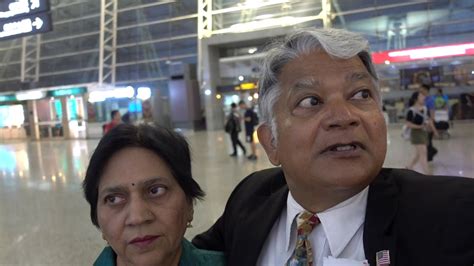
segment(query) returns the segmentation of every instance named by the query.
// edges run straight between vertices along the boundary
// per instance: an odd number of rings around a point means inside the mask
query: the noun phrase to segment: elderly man
[[[253,173],[242,181],[231,194],[223,214],[210,229],[192,240],[197,247],[225,251],[228,265],[381,265],[473,265],[474,258],[474,180],[467,178],[439,176],[425,176],[409,170],[382,168],[386,152],[386,130],[377,83],[377,77],[370,58],[368,42],[358,34],[336,29],[300,30],[275,45],[267,53],[260,82],[260,105],[263,123],[258,129],[258,135],[270,161],[278,167]]]

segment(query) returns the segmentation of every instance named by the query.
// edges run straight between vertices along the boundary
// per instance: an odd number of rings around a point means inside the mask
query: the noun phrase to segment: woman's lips
[[[159,238],[159,236],[153,235],[146,235],[148,236],[141,237],[137,237],[133,239],[129,242],[129,244],[142,248],[146,247],[151,244],[157,239]]]

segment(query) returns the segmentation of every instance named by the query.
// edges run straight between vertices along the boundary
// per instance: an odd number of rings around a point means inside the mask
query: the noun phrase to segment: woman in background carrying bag
[[[428,174],[428,164],[426,147],[428,140],[428,136],[427,127],[430,127],[436,136],[438,136],[438,132],[434,126],[433,122],[429,117],[424,103],[425,97],[424,95],[418,92],[414,92],[411,97],[409,101],[409,105],[410,107],[406,117],[406,126],[411,129],[410,140],[415,148],[415,155],[411,162],[406,168],[413,170],[415,165],[419,162],[422,168],[422,172],[425,174]]]

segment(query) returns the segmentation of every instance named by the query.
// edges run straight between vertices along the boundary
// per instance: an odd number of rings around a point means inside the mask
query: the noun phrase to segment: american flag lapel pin
[[[376,253],[376,265],[379,266],[390,266],[390,257],[389,250],[383,250]]]

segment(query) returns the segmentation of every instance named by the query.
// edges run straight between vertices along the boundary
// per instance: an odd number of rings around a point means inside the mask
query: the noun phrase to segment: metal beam
[[[192,57],[196,57],[198,55],[195,53],[191,54],[188,54],[176,56],[169,57],[163,58],[146,59],[142,60],[128,62],[118,63],[117,62],[116,67],[122,67],[130,65],[134,65],[141,64],[157,62],[171,60],[186,58]]]
[[[22,38],[22,42],[21,65],[21,82],[37,82],[39,79],[39,62],[40,56],[41,34],[29,36]]]
[[[175,3],[175,1],[169,1],[165,2],[161,2],[145,4],[135,6],[124,8],[118,10],[118,13],[140,9],[156,6],[173,3]]]
[[[81,16],[81,17],[64,20],[57,21],[53,21],[53,26],[55,26],[59,25],[73,22],[82,21],[87,19],[96,18],[100,17],[100,13],[96,13],[98,14],[94,14],[86,16]]]
[[[115,83],[115,75],[116,53],[117,27],[117,0],[101,0],[100,32],[99,47],[99,70],[98,81],[99,85],[103,85],[104,83],[113,84]]]
[[[73,56],[79,55],[96,52],[99,52],[99,49],[92,49],[88,50],[85,50],[77,52],[66,53],[53,55],[54,56],[43,56],[39,58],[42,60],[46,60],[58,58]]]
[[[93,71],[99,69],[98,67],[89,67],[85,68],[80,68],[68,70],[58,71],[46,72],[42,72],[39,76],[41,77],[47,76],[62,75],[60,74],[76,73],[86,71]]]
[[[117,29],[118,31],[127,29],[140,27],[154,25],[164,23],[174,22],[177,21],[191,19],[196,18],[199,16],[196,14],[190,14],[192,15],[188,15],[177,17],[161,20],[149,22],[140,23],[136,24],[119,27]]]
[[[124,84],[137,83],[141,83],[155,81],[164,81],[169,80],[169,77],[155,77],[157,78],[153,78],[143,79],[133,80],[117,81],[116,84]]]
[[[415,2],[400,3],[378,6],[371,7],[346,11],[341,12],[333,13],[334,16],[348,15],[361,13],[373,11],[380,11],[384,9],[388,9],[393,8],[410,6],[420,4],[427,4],[431,2],[429,1],[417,1]]]
[[[135,47],[135,46],[151,44],[162,42],[179,40],[192,38],[196,38],[197,36],[197,34],[189,34],[187,35],[182,35],[174,37],[164,38],[157,39],[146,41],[137,42],[133,43],[129,43],[125,44],[117,45],[117,49],[125,48],[130,47]]]
[[[95,32],[91,32],[82,34],[72,35],[64,37],[52,39],[47,40],[40,42],[43,44],[49,43],[62,41],[67,40],[84,37],[96,35],[102,33],[99,31],[93,31]]]
[[[63,4],[59,4],[55,6],[53,6],[52,5],[51,10],[54,10],[64,8],[68,8],[72,6],[73,5],[81,4],[86,3],[90,3],[90,1],[84,0],[80,1],[74,1],[76,2],[67,1],[67,3]]]
[[[23,62],[21,61],[10,61],[8,62],[0,63],[0,66],[6,66],[11,65],[20,64]]]

